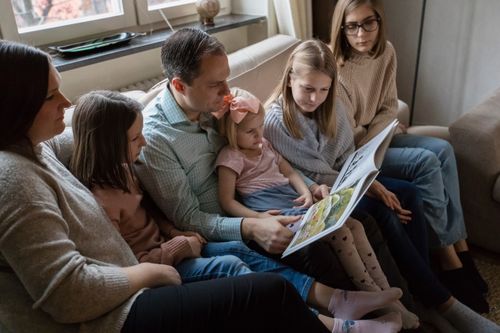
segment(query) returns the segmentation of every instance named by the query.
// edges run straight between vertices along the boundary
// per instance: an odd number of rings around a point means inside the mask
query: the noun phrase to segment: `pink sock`
[[[397,288],[391,288],[386,290],[374,292],[356,291],[334,290],[333,294],[329,302],[328,311],[336,318],[355,320],[362,318],[366,314],[374,310],[382,308],[399,299],[402,295],[401,289]]]
[[[332,333],[395,333],[400,331],[402,327],[401,318],[399,313],[390,313],[372,320],[346,320],[335,318]]]

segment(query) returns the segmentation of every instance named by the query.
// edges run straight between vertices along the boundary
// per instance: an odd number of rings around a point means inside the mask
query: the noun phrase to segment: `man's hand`
[[[256,242],[265,250],[270,253],[280,254],[284,251],[293,237],[293,233],[285,226],[299,220],[302,216],[274,216],[266,218],[244,218],[242,222],[242,234],[245,239],[249,239]]]
[[[280,215],[281,210],[277,209],[272,209],[274,210],[270,210],[263,212],[259,212],[258,214],[258,218],[266,218],[274,216],[276,216]]]

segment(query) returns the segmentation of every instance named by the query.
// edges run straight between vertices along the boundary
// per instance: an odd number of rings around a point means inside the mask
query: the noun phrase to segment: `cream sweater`
[[[57,159],[56,154],[64,145],[60,138],[36,147],[43,166],[15,153],[0,151],[0,321],[10,332],[119,332],[138,293],[130,297],[128,278],[118,267],[135,265],[137,261],[129,247],[105,216],[104,212],[92,195]]]
[[[388,41],[386,48],[383,54],[375,59],[368,56],[356,55],[356,54],[343,65],[338,67],[339,83],[337,92],[339,97],[346,107],[350,122],[353,129],[356,146],[361,146],[377,134],[393,120],[396,119],[398,103],[396,84],[396,69],[397,65],[394,47]]]

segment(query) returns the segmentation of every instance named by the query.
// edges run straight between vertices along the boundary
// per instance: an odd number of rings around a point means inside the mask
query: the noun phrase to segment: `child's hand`
[[[201,256],[201,250],[203,246],[203,243],[195,236],[189,236],[187,237],[186,237],[191,248],[192,254],[191,258],[197,258]]]
[[[313,201],[312,195],[309,191],[305,193],[301,195],[301,196],[294,200],[295,205],[294,208],[308,208],[312,205]]]
[[[318,201],[328,196],[330,192],[330,187],[329,187],[326,185],[322,184],[322,185],[315,184],[311,186],[311,192],[313,196],[314,201]]]
[[[198,233],[197,232],[187,231],[181,231],[177,229],[173,229],[170,233],[170,234],[172,238],[176,236],[184,236],[188,237],[192,236],[198,238],[198,239],[202,245],[205,245],[207,242],[207,240]]]
[[[274,210],[270,210],[263,212],[258,213],[257,217],[260,218],[265,218],[269,217],[276,216],[280,215],[281,210],[273,209]]]

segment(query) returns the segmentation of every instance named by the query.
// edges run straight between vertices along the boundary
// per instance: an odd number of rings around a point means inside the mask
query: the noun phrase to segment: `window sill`
[[[113,59],[156,48],[161,46],[166,38],[173,33],[168,29],[163,29],[151,33],[144,36],[140,36],[130,41],[128,44],[104,50],[95,53],[83,55],[78,57],[65,58],[57,54],[53,54],[53,64],[59,72],[62,72]],[[187,27],[198,28],[211,34],[256,23],[260,23],[266,20],[265,16],[231,14],[229,15],[217,16],[215,19],[215,25],[210,27],[203,26],[200,22],[194,22],[180,25],[173,28],[178,29]]]

